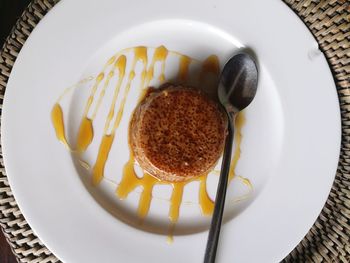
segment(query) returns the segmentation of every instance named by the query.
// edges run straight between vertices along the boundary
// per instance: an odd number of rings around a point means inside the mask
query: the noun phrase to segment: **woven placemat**
[[[324,53],[332,70],[340,101],[342,124],[342,135],[341,154],[335,181],[326,204],[313,227],[298,246],[285,258],[283,262],[350,262],[350,132],[350,0],[284,0],[299,16],[305,23],[318,41],[320,48]],[[33,232],[24,218],[15,201],[8,182],[3,164],[2,153],[0,149],[0,225],[15,255],[20,262],[55,262],[59,261],[45,246]],[[0,54],[0,113],[7,81],[16,58],[25,41],[33,29],[43,16],[56,4],[59,0],[34,0],[24,12],[16,24],[4,45]]]

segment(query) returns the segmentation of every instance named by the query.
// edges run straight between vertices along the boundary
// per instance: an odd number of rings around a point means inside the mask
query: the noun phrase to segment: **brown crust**
[[[210,99],[197,89],[169,85],[165,88],[151,92],[136,108],[130,124],[129,137],[132,150],[136,159],[142,168],[152,175],[162,180],[174,182],[179,181],[184,181],[207,173],[214,167],[222,152],[226,133],[227,120],[224,114],[216,103]]]

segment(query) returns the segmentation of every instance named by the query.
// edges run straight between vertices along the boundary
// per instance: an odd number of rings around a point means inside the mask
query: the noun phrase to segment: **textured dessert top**
[[[150,93],[136,108],[131,121],[129,133],[130,142],[132,150],[136,159],[142,168],[152,175],[162,180],[171,181],[184,181],[207,173],[214,167],[222,152],[226,133],[226,117],[217,104],[201,92],[196,89],[192,89],[179,86],[168,86],[167,88],[156,90]]]

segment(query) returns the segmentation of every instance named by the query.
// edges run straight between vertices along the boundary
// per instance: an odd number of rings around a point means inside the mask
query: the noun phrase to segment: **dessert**
[[[202,92],[197,89],[180,86],[175,86],[170,84],[157,90],[150,92],[137,107],[134,112],[130,125],[129,132],[129,138],[132,151],[136,160],[143,169],[150,174],[158,179],[173,182],[177,182],[186,181],[207,174],[216,164],[221,154],[223,149],[227,123],[226,117],[217,103],[210,99]]]

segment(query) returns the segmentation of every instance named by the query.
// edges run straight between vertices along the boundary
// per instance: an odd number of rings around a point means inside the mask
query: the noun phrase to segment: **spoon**
[[[222,105],[226,112],[228,120],[228,133],[226,137],[220,176],[217,191],[214,210],[208,237],[204,260],[204,263],[214,263],[215,261],[216,253],[219,237],[224,208],[227,187],[231,160],[232,148],[234,133],[234,123],[236,115],[250,104],[254,98],[257,90],[258,74],[256,63],[251,56],[246,53],[238,53],[229,59],[224,67],[220,77],[218,89],[218,96],[220,104]]]

